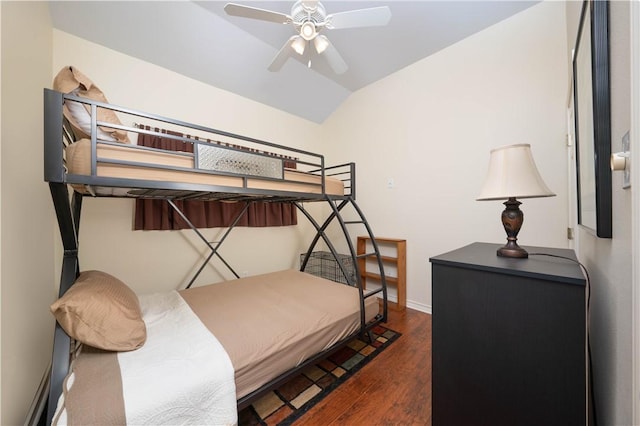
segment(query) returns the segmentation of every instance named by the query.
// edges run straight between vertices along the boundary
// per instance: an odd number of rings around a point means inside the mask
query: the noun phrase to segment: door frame
[[[640,174],[637,169],[640,164],[640,87],[639,81],[640,77],[640,2],[632,1],[631,6],[630,40],[631,70],[631,127],[630,131],[631,161],[632,170],[631,175],[632,207],[632,330],[633,347],[632,352],[632,414],[633,424],[640,425]]]

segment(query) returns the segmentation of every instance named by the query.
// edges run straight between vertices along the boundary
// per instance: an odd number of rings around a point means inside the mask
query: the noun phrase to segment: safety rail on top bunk
[[[46,182],[85,185],[90,188],[101,187],[124,188],[127,193],[114,196],[153,198],[240,199],[244,197],[278,201],[311,201],[329,198],[355,198],[355,164],[348,163],[327,167],[323,155],[304,150],[148,113],[72,95],[68,95],[49,89],[44,89],[44,175]],[[81,137],[75,137],[74,128],[64,114],[64,102],[74,102],[90,110],[87,118],[90,122],[90,138],[90,174],[70,174],[65,162],[65,148]],[[192,183],[124,177],[109,177],[97,175],[98,163],[113,166],[142,166],[160,171],[164,170],[193,173],[199,176],[232,177],[243,180],[240,186],[204,183]],[[98,144],[107,147],[127,147],[137,152],[160,153],[193,158],[194,167],[170,166],[98,157]],[[210,150],[247,159],[266,162],[277,171],[264,175],[250,174],[245,171],[221,170],[201,165]],[[100,129],[119,130],[131,136],[147,135],[193,145],[193,153],[166,150],[107,140],[100,136]],[[249,187],[248,182],[280,183],[284,181],[285,163],[295,163],[295,170],[316,176],[317,183],[292,181],[310,189],[306,190],[266,189]],[[132,123],[149,122],[143,126],[135,124],[131,126],[98,120],[98,110],[111,110]],[[327,192],[326,181],[328,177],[342,181],[344,188],[344,194],[331,194]],[[156,128],[158,124],[171,128],[167,130]],[[211,194],[224,194],[216,197]]]

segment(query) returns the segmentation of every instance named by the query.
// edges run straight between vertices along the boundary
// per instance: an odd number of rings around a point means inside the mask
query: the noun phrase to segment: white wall
[[[54,48],[53,69],[56,74],[63,66],[74,65],[93,80],[104,92],[111,103],[273,142],[321,153],[325,149],[320,142],[319,125],[210,86],[54,29],[53,44]],[[80,235],[80,269],[101,269],[116,275],[141,293],[159,291],[184,286],[201,262],[201,257],[209,254],[208,250],[192,231],[132,231],[133,202],[129,200],[84,199]],[[299,226],[278,228],[236,228],[221,248],[220,254],[241,274],[246,271],[249,275],[298,266],[298,254],[306,250],[307,239],[302,238],[310,228],[303,216],[299,215]],[[209,267],[196,283],[203,284],[219,281],[223,277],[232,278],[226,268],[216,270]],[[209,229],[202,232],[211,241],[217,240],[223,229]]]
[[[46,2],[1,2],[2,59],[1,172],[1,250],[2,256],[1,285],[1,350],[2,366],[1,387],[2,391],[0,423],[4,425],[22,424],[41,378],[49,361],[52,344],[53,320],[47,307],[54,299],[53,244],[54,216],[48,188],[43,180],[42,117],[42,88],[49,84],[51,73],[51,23]]]
[[[565,148],[565,104],[567,85],[565,7],[563,3],[544,2],[493,26],[353,94],[324,124],[329,153],[345,160],[357,160],[358,200],[378,236],[407,239],[407,297],[409,306],[427,311],[431,310],[431,277],[428,258],[476,241],[506,243],[506,235],[500,221],[501,212],[504,208],[500,202],[475,202],[487,170],[490,149],[516,143],[529,143],[541,174],[548,185],[558,195],[553,198],[523,200],[524,224],[519,236],[520,245],[567,247],[567,172]],[[394,178],[395,188],[387,189],[387,178]]]
[[[591,312],[591,338],[593,361],[597,420],[599,425],[631,425],[632,419],[632,249],[631,201],[638,193],[638,188],[622,190],[622,173],[614,172],[612,178],[613,239],[596,238],[591,232],[579,227],[576,249],[580,260],[586,265],[592,281]],[[611,137],[612,152],[621,151],[621,138],[630,128],[630,9],[630,3],[626,1],[614,1],[609,3],[610,11],[609,27],[610,47],[610,73],[612,130]],[[581,2],[567,2],[569,48],[573,47],[577,33]]]

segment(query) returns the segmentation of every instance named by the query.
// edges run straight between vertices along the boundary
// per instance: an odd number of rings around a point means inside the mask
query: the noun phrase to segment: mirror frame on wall
[[[610,106],[608,17],[609,2],[600,0],[596,1],[585,0],[582,7],[579,29],[573,56],[573,76],[575,119],[578,224],[602,238],[612,238],[612,191],[610,161],[611,149],[611,125]]]

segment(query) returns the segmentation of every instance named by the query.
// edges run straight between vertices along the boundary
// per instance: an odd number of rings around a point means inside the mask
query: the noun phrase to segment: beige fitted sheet
[[[285,372],[297,366],[304,361],[358,331],[360,326],[359,296],[356,288],[294,270],[286,270],[184,290],[177,292],[193,312],[222,345],[234,368],[236,398],[240,399]],[[127,403],[118,353],[92,349],[85,346],[69,372],[76,376],[58,408],[70,424],[125,424]],[[147,306],[145,310],[154,320],[154,344],[163,338],[178,342],[174,322],[176,317],[173,311],[159,314],[170,305],[163,296],[156,299],[160,304],[155,311]],[[184,349],[184,359],[167,358],[163,350],[157,351],[157,360],[141,357],[163,377],[163,368],[175,368],[175,363],[194,362],[190,345],[183,342],[177,346]],[[369,322],[379,311],[377,298],[371,297],[366,300],[365,317]],[[129,364],[129,371],[137,371],[133,365]],[[193,383],[192,387],[197,390],[199,383]],[[183,388],[189,389],[190,385],[184,384]]]
[[[235,371],[236,391],[238,399],[250,393],[274,378],[357,331],[360,326],[360,310],[358,289],[295,270],[284,270],[180,291],[181,295],[200,319],[221,343],[229,355]],[[372,320],[379,311],[378,298],[370,297],[365,300],[366,321]]]
[[[155,168],[154,165],[194,169],[194,157],[190,154],[182,154],[141,149],[135,145],[119,144],[113,145],[97,142],[97,177],[123,178],[223,186],[243,188],[244,181],[242,176],[231,176],[189,171]],[[264,190],[283,191],[318,194],[322,193],[320,176],[290,169],[285,169],[283,180],[266,180],[258,178],[247,178],[247,188]],[[91,175],[91,140],[83,139],[68,146],[65,151],[68,174]],[[325,193],[332,195],[344,195],[344,185],[341,180],[325,176]],[[117,164],[107,163],[99,160],[117,160],[134,162],[139,164]]]

